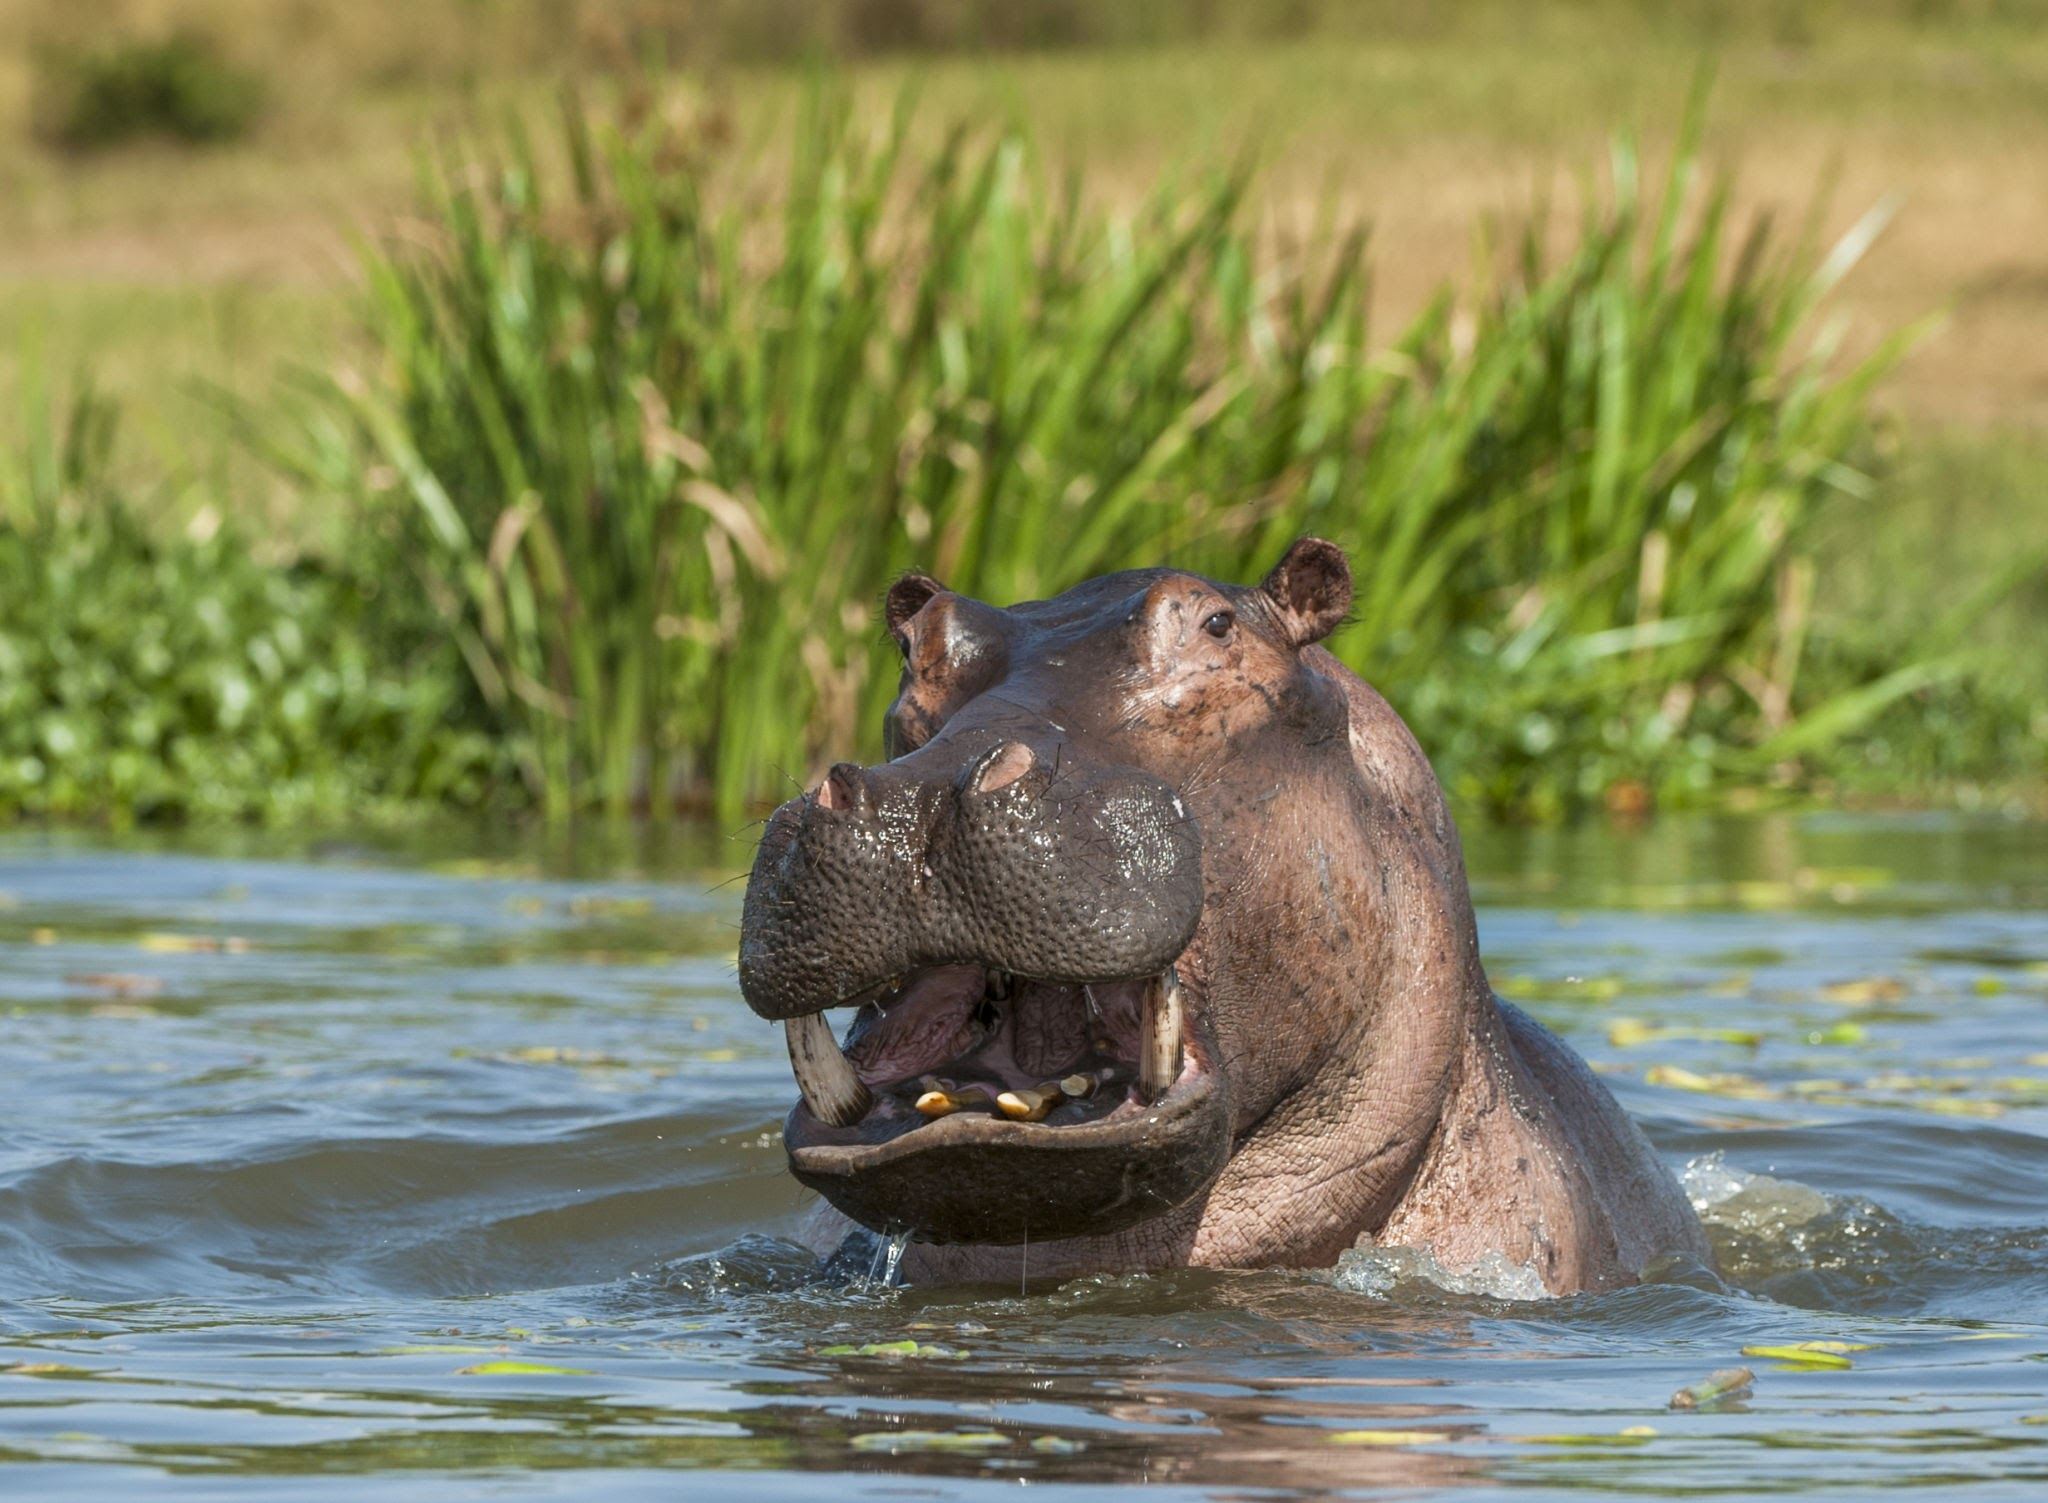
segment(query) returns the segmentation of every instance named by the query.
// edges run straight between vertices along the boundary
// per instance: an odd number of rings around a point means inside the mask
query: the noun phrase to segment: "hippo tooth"
[[[1139,1058],[1138,1087],[1140,1098],[1149,1103],[1158,1099],[1177,1079],[1182,1069],[1182,1037],[1184,1026],[1184,1002],[1177,973],[1170,967],[1147,987],[1144,1000]]]
[[[914,1103],[915,1109],[928,1119],[935,1119],[960,1111],[974,1109],[986,1110],[995,1103],[987,1087],[975,1083],[955,1090],[934,1077],[926,1076],[920,1082],[921,1090]]]
[[[1095,1078],[1091,1074],[1077,1072],[1064,1077],[1058,1084],[1061,1093],[1067,1097],[1077,1099],[1084,1098],[1092,1094],[1096,1084]]]
[[[830,1024],[821,1012],[785,1022],[786,1040],[795,1076],[806,1104],[817,1118],[834,1126],[848,1127],[866,1115],[873,1099],[841,1051]]]
[[[996,1098],[996,1106],[1003,1115],[1014,1120],[1035,1122],[1043,1119],[1057,1102],[1057,1094],[1034,1089],[1023,1089],[999,1093]]]
[[[996,968],[989,968],[986,973],[986,994],[997,1001],[1007,1000],[1011,996],[1012,980],[1008,973]]]

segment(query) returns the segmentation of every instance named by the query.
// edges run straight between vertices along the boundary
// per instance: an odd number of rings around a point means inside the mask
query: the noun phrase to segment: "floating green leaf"
[[[1758,1031],[1741,1029],[1684,1025],[1654,1025],[1634,1018],[1622,1018],[1610,1023],[1607,1040],[1616,1048],[1627,1048],[1653,1042],[1674,1041],[1718,1042],[1750,1047],[1760,1045],[1764,1036]]]
[[[1861,1348],[1844,1343],[1822,1342],[1801,1342],[1788,1344],[1753,1344],[1742,1347],[1742,1356],[1775,1359],[1786,1370],[1806,1369],[1849,1369],[1853,1364],[1844,1352]]]
[[[1862,1044],[1868,1040],[1868,1031],[1863,1025],[1853,1022],[1842,1022],[1823,1029],[1811,1030],[1804,1035],[1804,1042],[1810,1045],[1841,1046]]]
[[[1904,984],[1893,977],[1871,977],[1831,984],[1822,988],[1821,995],[1825,1001],[1846,1006],[1868,1006],[1899,1001],[1905,996]]]
[[[1614,1433],[1567,1433],[1519,1435],[1512,1438],[1518,1443],[1552,1446],[1579,1447],[1609,1447],[1622,1448],[1646,1445],[1658,1433],[1654,1428],[1646,1426],[1633,1426]]]
[[[1645,1072],[1645,1083],[1666,1087],[1745,1100],[1777,1100],[1781,1093],[1764,1083],[1746,1075],[1728,1072],[1704,1074],[1674,1065],[1660,1064],[1649,1067]]]
[[[946,1431],[903,1430],[856,1434],[848,1443],[857,1451],[893,1454],[928,1452],[978,1452],[1009,1447],[1011,1439],[995,1431]]]
[[[1330,1432],[1325,1438],[1329,1443],[1351,1446],[1388,1447],[1414,1446],[1443,1443],[1450,1440],[1450,1434],[1441,1431],[1394,1429],[1348,1429]]]

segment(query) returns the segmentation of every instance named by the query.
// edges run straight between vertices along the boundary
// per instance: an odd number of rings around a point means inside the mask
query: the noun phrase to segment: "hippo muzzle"
[[[784,1127],[792,1173],[861,1224],[934,1242],[1006,1243],[1115,1232],[1187,1203],[1219,1174],[1229,1154],[1229,1109],[1199,1007],[1175,966],[1196,933],[1204,903],[1200,831],[1174,788],[1139,769],[1078,763],[1070,743],[1037,750],[1020,738],[953,737],[878,767],[836,766],[815,792],[781,806],[769,820],[746,892],[739,966],[742,994],[760,1016],[784,1022],[801,1094]],[[834,1008],[859,1009],[842,1045],[825,1016]]]

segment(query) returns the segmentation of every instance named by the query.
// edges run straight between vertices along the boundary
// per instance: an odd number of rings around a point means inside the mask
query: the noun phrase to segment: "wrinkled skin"
[[[1318,645],[1350,607],[1349,566],[1334,545],[1304,538],[1257,588],[1161,569],[1106,575],[1049,600],[998,610],[911,575],[892,588],[886,612],[906,663],[887,729],[892,761],[872,770],[845,766],[771,818],[749,887],[741,950],[741,986],[755,1010],[776,1019],[866,1001],[848,1052],[880,1103],[857,1124],[836,1128],[799,1104],[784,1135],[798,1176],[869,1226],[917,1232],[904,1270],[924,1279],[985,1279],[1178,1266],[1323,1267],[1355,1243],[1426,1246],[1453,1267],[1498,1251],[1560,1292],[1626,1283],[1665,1255],[1711,1261],[1700,1227],[1675,1181],[1607,1091],[1561,1041],[1493,995],[1482,968],[1458,837],[1426,757],[1387,703]],[[1095,1032],[1110,1086],[1085,1105],[1032,1125],[970,1112],[923,1124],[898,1076],[946,1061],[982,989],[981,966],[1018,988],[995,1012],[990,1088],[1057,1068]],[[1183,1073],[1156,1101],[1122,1083],[1139,1051],[1146,981],[1170,963],[1184,985],[1187,1017]],[[814,1229],[821,1248],[849,1227],[830,1213]]]

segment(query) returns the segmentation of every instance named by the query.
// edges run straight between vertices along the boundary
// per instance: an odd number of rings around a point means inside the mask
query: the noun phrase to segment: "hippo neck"
[[[1372,1236],[1393,1215],[1435,1150],[1442,1130],[1499,1025],[1497,1006],[1477,963],[1408,989],[1378,1012],[1343,1051],[1243,1137],[1205,1205],[1189,1246],[1190,1262],[1236,1266],[1327,1266],[1362,1236]]]

